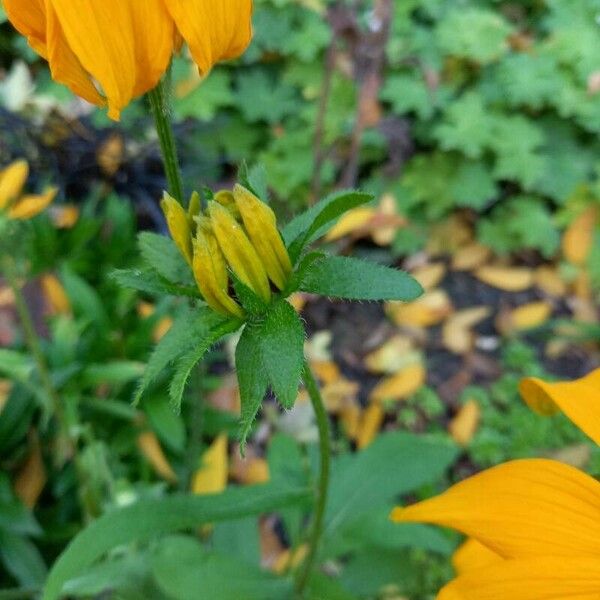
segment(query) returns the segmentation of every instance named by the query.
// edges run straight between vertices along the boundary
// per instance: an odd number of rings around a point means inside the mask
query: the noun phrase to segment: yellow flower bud
[[[198,286],[207,304],[217,312],[242,318],[243,314],[241,307],[228,295],[228,279],[226,263],[214,234],[200,225],[193,243],[193,272]]]
[[[280,290],[284,289],[288,278],[292,271],[292,266],[289,256],[276,225],[276,217],[270,207],[241,185],[236,185],[232,191],[246,230],[251,241],[266,270],[269,277]]]
[[[229,210],[234,217],[238,220],[240,219],[240,213],[238,208],[236,204],[234,196],[232,192],[228,190],[221,190],[214,195],[214,200]]]
[[[165,216],[171,236],[180,251],[191,267],[193,261],[192,242],[192,235],[189,221],[186,212],[177,200],[165,192],[161,203],[161,207]]]
[[[217,202],[211,201],[208,209],[214,233],[228,264],[239,280],[251,289],[268,304],[271,298],[271,292],[266,271],[257,253],[240,225],[226,208]]]
[[[199,193],[195,190],[191,195],[188,207],[188,215],[189,219],[192,219],[201,213],[202,206],[201,205],[201,199]]]

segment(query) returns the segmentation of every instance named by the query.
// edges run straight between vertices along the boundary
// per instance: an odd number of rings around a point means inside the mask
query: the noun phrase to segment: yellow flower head
[[[9,19],[18,31],[27,38],[32,48],[48,61],[54,79],[66,85],[76,94],[97,105],[108,103],[110,117],[118,119],[121,111],[133,98],[155,87],[169,65],[172,54],[179,48],[181,38],[187,43],[193,58],[204,77],[218,61],[239,57],[246,48],[252,37],[251,24],[252,0],[4,0],[4,6]]]
[[[17,160],[0,172],[0,212],[6,212],[9,219],[22,220],[30,219],[43,211],[54,199],[57,193],[57,188],[52,187],[47,189],[47,191],[40,195],[30,194],[22,195],[22,191],[29,173],[29,168],[27,162],[23,160]]]
[[[487,470],[455,485],[441,495],[405,508],[396,508],[390,517],[397,522],[424,522],[455,528],[471,538],[455,553],[454,562],[458,576],[440,591],[437,600],[555,600],[579,600],[600,598],[600,483],[578,469],[556,461],[534,459],[512,461]],[[528,404],[546,415],[560,408],[589,434],[596,442],[600,442],[600,369],[583,378],[572,382],[550,384],[537,379],[526,379],[521,385],[521,392]]]
[[[280,290],[284,290],[292,271],[292,265],[287,251],[279,233],[273,211],[246,188],[236,185],[233,191],[224,190],[217,193],[203,212],[198,194],[193,194],[187,213],[172,196],[165,194],[162,204],[172,238],[186,260],[192,267],[197,284],[206,302],[217,312],[242,317],[244,312],[229,293],[229,269],[236,278],[266,303],[271,301],[272,295],[270,281]]]

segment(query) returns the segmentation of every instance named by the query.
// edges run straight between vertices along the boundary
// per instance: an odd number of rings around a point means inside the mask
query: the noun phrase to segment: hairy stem
[[[171,119],[169,93],[165,80],[161,80],[155,88],[148,93],[148,97],[157,132],[159,138],[162,156],[170,194],[180,202],[183,202],[183,185]],[[170,78],[167,75],[166,82]]]
[[[330,442],[329,419],[320,393],[318,384],[310,368],[309,364],[305,361],[303,377],[316,416],[319,435],[320,457],[320,469],[312,528],[309,540],[308,554],[296,580],[296,591],[298,598],[302,598],[315,565],[318,553],[318,548],[323,529],[323,524],[327,500],[330,471],[330,457],[331,453]]]

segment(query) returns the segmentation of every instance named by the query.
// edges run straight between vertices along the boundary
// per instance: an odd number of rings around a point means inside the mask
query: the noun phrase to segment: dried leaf
[[[332,383],[339,379],[341,375],[339,368],[336,363],[330,360],[316,360],[311,362],[311,367],[316,377],[320,380],[322,384],[327,384]]]
[[[375,387],[370,395],[370,401],[375,403],[387,400],[402,400],[409,397],[421,388],[426,379],[426,371],[422,363],[410,365],[402,369],[395,374],[386,378]]]
[[[591,457],[591,448],[589,444],[583,443],[585,444],[574,444],[549,453],[549,458],[550,458],[577,468],[582,469],[588,464]]]
[[[489,248],[477,242],[473,242],[457,250],[453,256],[451,265],[453,270],[466,271],[474,270],[487,262],[491,254],[491,252]]]
[[[335,241],[359,230],[363,230],[375,216],[377,212],[374,208],[368,207],[359,207],[349,211],[343,215],[340,219],[329,231],[326,237],[326,241]]]
[[[425,265],[417,269],[412,272],[413,277],[419,282],[425,291],[429,291],[437,287],[444,277],[446,273],[446,266],[442,263],[434,263],[432,264]]]
[[[14,482],[14,491],[18,498],[30,509],[34,508],[42,492],[47,480],[46,470],[44,464],[39,441],[38,436],[34,434],[30,436],[30,448],[29,453],[25,462],[18,474]]]
[[[567,291],[567,285],[561,277],[556,267],[546,266],[541,266],[536,269],[534,276],[535,285],[545,293],[550,296],[557,297],[562,297],[566,295]]]
[[[356,382],[341,377],[336,380],[322,387],[322,394],[325,405],[329,413],[336,414],[340,412],[344,406],[354,403],[360,390],[360,385]]]
[[[351,440],[356,440],[359,434],[362,411],[359,405],[355,403],[344,406],[341,410],[338,416],[343,427],[346,435]]]
[[[230,469],[230,476],[238,482],[247,485],[251,485],[265,483],[269,482],[270,476],[269,467],[267,461],[263,458],[250,455],[250,450],[246,450],[246,457],[242,458],[237,447],[232,454]]]
[[[525,304],[505,313],[500,313],[496,321],[496,325],[498,330],[505,335],[518,331],[534,328],[543,325],[551,315],[553,308],[551,304],[545,301],[538,301]]]
[[[409,303],[393,302],[389,302],[385,304],[385,308],[386,312],[393,322],[399,325],[417,327],[427,327],[435,325],[441,322],[452,312],[453,308],[448,294],[443,290],[438,289],[426,293],[417,300]]]
[[[194,475],[192,481],[192,492],[199,495],[219,493],[223,491],[227,486],[228,474],[228,457],[227,450],[228,442],[227,435],[223,433],[218,436],[204,453],[201,458],[201,465]]]
[[[523,291],[531,287],[534,281],[533,271],[527,268],[515,267],[489,266],[485,266],[476,271],[475,276],[481,281],[491,286],[505,291],[514,292]]]
[[[67,315],[71,313],[71,307],[69,299],[64,288],[55,275],[51,274],[47,274],[41,277],[41,284],[43,293],[47,303],[50,314],[55,315]]]
[[[385,414],[382,405],[378,403],[371,403],[365,410],[362,417],[356,443],[358,449],[364,449],[375,439],[381,428]]]
[[[177,476],[170,465],[154,432],[150,431],[146,431],[138,435],[137,441],[138,447],[142,453],[148,460],[154,469],[156,473],[164,479],[172,483],[177,482]]]
[[[366,369],[372,373],[394,373],[419,358],[419,354],[415,352],[414,346],[411,338],[403,335],[395,335],[376,350],[370,353],[365,357],[364,362]]]
[[[471,329],[480,322],[487,318],[492,312],[491,308],[483,306],[465,309],[457,312],[450,316],[443,326],[442,335],[444,346],[451,351],[457,354],[464,354],[468,352],[473,348],[474,340],[474,335]]]
[[[451,436],[456,443],[464,447],[468,445],[476,432],[480,421],[480,407],[476,400],[471,399],[466,402],[449,424],[448,429]]]
[[[573,221],[564,233],[562,241],[562,248],[565,258],[572,263],[578,265],[582,265],[586,263],[593,245],[594,232],[598,221],[598,209],[594,206],[590,206]]]

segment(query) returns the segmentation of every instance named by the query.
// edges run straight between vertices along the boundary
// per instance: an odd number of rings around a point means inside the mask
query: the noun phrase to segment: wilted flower
[[[17,160],[0,172],[0,213],[6,213],[9,219],[22,220],[30,219],[43,211],[54,199],[57,193],[57,188],[52,187],[47,189],[45,193],[39,195],[33,194],[22,195],[22,191],[29,173],[29,168],[27,162],[23,160]]]
[[[219,191],[209,203],[206,211],[201,210],[198,195],[193,195],[188,212],[173,198],[167,194],[161,203],[172,238],[183,256],[192,267],[198,286],[207,304],[220,313],[243,317],[243,309],[229,292],[230,280],[228,268],[236,280],[245,286],[267,305],[272,298],[271,283],[279,290],[284,290],[292,270],[292,264],[278,230],[275,216],[272,210],[252,193],[241,185],[236,185],[232,191]]]
[[[202,75],[206,75],[217,62],[241,55],[251,40],[252,0],[4,0],[4,7],[9,19],[20,33],[26,36],[32,48],[48,61],[55,80],[66,85],[76,94],[96,105],[108,104],[110,117],[118,119],[121,111],[132,99],[155,87],[168,67],[173,53],[181,44],[181,38],[187,43]]]
[[[512,461],[487,470],[455,485],[441,495],[405,508],[395,508],[391,519],[397,522],[424,522],[455,528],[471,538],[455,553],[454,562],[459,576],[441,590],[437,600],[533,600],[546,599],[575,600],[600,597],[600,483],[578,469],[553,460],[532,459]],[[546,415],[560,408],[596,442],[600,444],[600,369],[583,378],[569,383],[547,383],[533,377],[523,381],[520,388],[526,402],[536,410]]]

